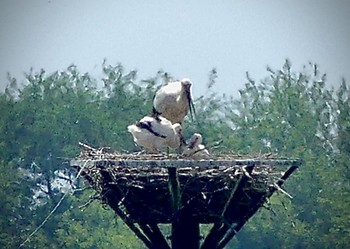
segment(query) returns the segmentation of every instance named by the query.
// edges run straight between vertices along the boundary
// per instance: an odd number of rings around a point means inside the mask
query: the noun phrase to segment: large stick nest
[[[230,224],[249,218],[251,209],[261,206],[276,188],[276,183],[288,166],[297,161],[273,158],[269,155],[261,155],[253,157],[244,157],[234,154],[212,156],[211,160],[203,160],[199,161],[187,160],[176,155],[146,154],[125,154],[104,152],[103,150],[91,150],[83,150],[81,155],[71,163],[82,170],[82,175],[93,187],[99,195],[100,199],[114,209],[120,209],[135,222],[144,223],[171,223],[179,210],[190,210],[193,216],[197,218],[199,223],[212,223],[223,219]],[[181,202],[180,209],[174,212],[173,194],[169,187],[169,171],[170,167],[176,167],[178,178],[174,180],[178,183]]]

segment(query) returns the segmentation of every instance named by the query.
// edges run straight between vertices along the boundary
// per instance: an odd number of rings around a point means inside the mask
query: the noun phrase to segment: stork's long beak
[[[190,88],[186,88],[185,90],[186,96],[188,100],[189,105],[189,109],[192,122],[193,120],[194,122],[194,117],[196,114],[192,98]]]

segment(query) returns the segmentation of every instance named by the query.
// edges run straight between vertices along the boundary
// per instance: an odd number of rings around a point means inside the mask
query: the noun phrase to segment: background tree
[[[292,72],[290,62],[287,61],[281,70],[275,71],[268,69],[270,76],[258,84],[248,76],[248,82],[245,88],[240,91],[241,100],[231,101],[226,110],[235,134],[234,138],[228,143],[232,144],[236,143],[241,151],[250,153],[263,152],[269,152],[276,153],[280,156],[295,157],[301,158],[304,163],[299,173],[293,177],[293,181],[288,182],[286,186],[294,196],[293,202],[285,201],[276,204],[276,197],[271,200],[278,207],[275,218],[270,211],[261,211],[237,238],[242,242],[239,248],[322,248],[325,243],[332,214],[326,206],[320,201],[324,188],[331,189],[329,185],[330,181],[329,175],[333,175],[338,165],[334,164],[335,159],[334,132],[336,127],[334,124],[337,114],[335,107],[333,90],[325,89],[326,76],[321,74],[316,65],[311,64],[301,73]],[[329,192],[328,198],[332,198]]]
[[[309,64],[300,72],[294,72],[289,61],[286,61],[281,70],[268,69],[268,77],[258,83],[247,74],[247,82],[238,99],[226,94],[221,96],[213,90],[217,75],[215,68],[209,74],[206,94],[195,100],[197,115],[195,122],[185,119],[185,134],[188,138],[195,132],[200,132],[204,138],[204,142],[212,152],[229,152],[254,154],[275,153],[279,156],[299,157],[305,162],[301,169],[285,187],[294,197],[291,201],[285,195],[275,195],[265,209],[258,212],[228,247],[233,248],[346,248],[349,240],[349,194],[350,116],[349,87],[344,80],[337,90],[326,88],[326,78],[314,64]],[[75,173],[71,171],[68,162],[79,153],[78,141],[96,147],[107,147],[119,151],[138,151],[125,127],[151,112],[153,94],[160,85],[172,78],[168,73],[159,72],[152,78],[138,82],[136,71],[126,72],[122,65],[111,66],[103,63],[102,86],[98,86],[98,81],[87,74],[80,73],[75,66],[68,67],[65,71],[48,74],[43,70],[36,72],[30,71],[26,76],[26,84],[19,87],[16,79],[9,76],[9,86],[0,96],[0,182],[1,186],[0,243],[1,248],[15,248],[40,224],[70,187]],[[94,202],[82,210],[78,207],[88,202],[94,191],[80,189],[87,186],[79,182],[73,185],[74,190],[62,204],[51,218],[23,248],[109,248],[113,245],[119,248],[143,248],[143,246],[111,211],[102,209],[99,202]]]

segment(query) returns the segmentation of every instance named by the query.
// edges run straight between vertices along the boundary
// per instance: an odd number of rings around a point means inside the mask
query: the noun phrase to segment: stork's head
[[[174,125],[173,123],[173,127],[176,133],[178,134],[182,134],[182,127],[179,123],[175,123]]]
[[[193,121],[193,115],[195,115],[195,110],[192,98],[191,90],[192,82],[187,78],[185,78],[181,80],[182,88],[185,94],[188,101],[188,104],[192,121]]]
[[[190,89],[191,85],[192,87],[192,82],[187,78],[185,78],[181,80],[181,82],[182,86],[186,89]]]
[[[188,144],[188,148],[190,149],[194,149],[192,148],[199,146],[202,142],[202,135],[198,133],[194,133],[191,138]]]

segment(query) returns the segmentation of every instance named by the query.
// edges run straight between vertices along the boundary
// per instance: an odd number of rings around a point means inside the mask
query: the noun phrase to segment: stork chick
[[[155,117],[161,115],[166,118],[173,123],[177,123],[182,124],[184,118],[190,110],[191,119],[193,120],[193,116],[195,113],[192,97],[191,90],[192,82],[188,79],[185,78],[180,81],[170,82],[166,85],[160,88],[156,93],[154,97],[153,103],[153,107],[152,116]]]
[[[204,159],[208,159],[209,157],[210,156],[208,151],[202,143],[202,135],[198,133],[194,133],[191,138],[188,144],[183,153],[183,156],[186,157],[196,160]]]
[[[182,140],[182,128],[180,124],[173,124],[165,118],[160,116],[156,118],[147,116],[146,116],[134,124],[127,127],[128,131],[133,135],[134,142],[140,146],[148,149],[152,152],[159,152],[165,147],[178,148]]]

